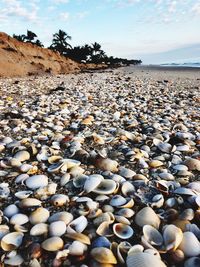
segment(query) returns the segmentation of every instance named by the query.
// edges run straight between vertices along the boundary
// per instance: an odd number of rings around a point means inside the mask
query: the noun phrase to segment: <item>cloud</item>
[[[196,15],[200,15],[200,2],[196,3],[192,8],[191,11]]]
[[[51,0],[56,4],[62,4],[69,3],[69,0]]]
[[[59,14],[61,15],[60,16],[61,20],[66,21],[68,21],[70,16],[71,15],[67,12],[63,12]]]

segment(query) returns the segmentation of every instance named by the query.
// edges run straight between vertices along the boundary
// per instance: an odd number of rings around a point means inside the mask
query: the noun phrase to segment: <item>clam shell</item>
[[[126,203],[126,198],[122,197],[124,196],[118,195],[114,195],[110,201],[110,205],[114,207],[118,207],[121,206]]]
[[[134,195],[135,192],[135,188],[133,184],[132,184],[128,181],[127,181],[123,183],[121,187],[121,190],[124,196],[130,196]]]
[[[121,223],[117,223],[113,225],[113,231],[115,235],[121,239],[129,239],[134,233],[133,229],[128,225]]]
[[[184,232],[183,235],[182,242],[181,242],[179,247],[178,248],[183,251],[184,255],[187,257],[194,257],[199,255],[200,253],[200,243],[194,234],[190,232]]]
[[[41,223],[45,223],[48,219],[50,214],[48,210],[44,208],[40,207],[41,208],[38,208],[30,214],[29,219],[30,223],[34,225],[37,224]]]
[[[57,221],[64,221],[67,226],[73,219],[73,215],[71,213],[64,211],[62,212],[58,212],[50,216],[48,220],[51,223]]]
[[[9,233],[4,236],[1,241],[1,248],[5,251],[11,251],[17,249],[22,243],[23,238],[24,234],[19,232],[11,232],[13,233]]]
[[[20,199],[24,199],[29,197],[33,192],[31,191],[20,191],[16,193],[15,192],[15,196]]]
[[[0,240],[7,234],[9,233],[9,227],[6,225],[1,224],[0,227]]]
[[[131,178],[137,174],[132,170],[127,168],[121,167],[123,168],[120,168],[119,176],[120,175],[123,177],[127,178]]]
[[[54,195],[51,197],[51,201],[54,206],[58,206],[59,207],[65,205],[68,201],[69,203],[69,197],[63,194],[57,194],[55,195]]]
[[[129,254],[126,261],[127,267],[148,267],[152,266],[157,267],[166,267],[166,266],[158,257],[148,253],[143,252],[139,252],[137,253]]]
[[[19,207],[24,209],[31,208],[36,208],[41,206],[41,201],[35,198],[24,198],[26,199],[22,199],[18,205],[19,205]]]
[[[195,158],[190,158],[188,159],[184,162],[186,166],[187,166],[189,170],[193,170],[200,171],[200,160],[194,159]]]
[[[25,180],[26,186],[29,188],[34,190],[40,188],[40,187],[44,187],[48,185],[48,177],[44,175],[34,175],[30,177]]]
[[[94,190],[104,179],[105,178],[101,175],[95,174],[92,175],[91,174],[85,182],[84,186],[84,190],[87,194],[88,193]]]
[[[62,239],[59,237],[53,237],[49,238],[41,243],[43,244],[41,245],[44,250],[53,252],[56,251],[57,251],[63,248],[64,243]]]
[[[67,228],[67,233],[71,233],[69,232],[73,233],[75,232],[79,233],[83,232],[86,227],[87,227],[88,223],[88,221],[86,217],[85,216],[81,216],[77,218],[71,222],[70,223]]]
[[[77,241],[73,241],[71,245],[68,247],[69,251],[69,253],[70,255],[79,256],[83,255],[86,250],[87,252],[87,245],[84,244],[79,241],[75,240]]]
[[[136,214],[135,219],[136,224],[142,227],[145,225],[150,225],[158,229],[160,224],[160,220],[158,216],[154,211],[153,209],[149,207],[145,207]]]
[[[199,267],[200,265],[200,258],[198,257],[192,257],[188,259],[187,259],[184,264],[184,267]]]
[[[30,235],[35,236],[46,235],[48,232],[48,225],[44,223],[40,223],[35,225],[31,228],[30,233]]]
[[[15,154],[14,157],[16,159],[22,162],[30,159],[30,155],[29,152],[24,150],[25,151],[20,151]]]
[[[123,208],[119,210],[119,212],[118,210],[116,214],[120,216],[125,216],[123,217],[129,218],[133,217],[135,213],[132,209],[128,208]]]
[[[118,162],[110,159],[108,158],[99,158],[101,159],[97,159],[95,163],[96,166],[102,170],[107,171],[113,172],[117,172],[118,170]]]
[[[52,222],[49,226],[49,232],[50,236],[62,236],[66,231],[66,226],[65,222],[61,221],[55,221],[57,222]]]
[[[28,216],[24,214],[18,213],[14,215],[13,215],[10,220],[10,224],[16,225],[14,224],[21,225],[22,225],[28,222],[29,220]]]
[[[109,239],[103,236],[101,236],[99,237],[92,242],[91,246],[92,248],[101,247],[105,247],[110,249],[111,244],[109,240],[107,240]]]
[[[17,254],[16,255],[11,257],[7,258],[4,259],[4,264],[11,266],[20,266],[24,261],[24,260],[21,255]]]
[[[65,236],[71,239],[79,241],[85,244],[90,245],[91,242],[90,241],[89,237],[87,235],[80,233],[66,233]]]
[[[12,204],[8,206],[4,209],[4,212],[3,210],[4,216],[5,216],[9,218],[18,213],[19,211],[18,207],[14,204]]]
[[[163,238],[159,231],[150,225],[147,225],[143,226],[143,231],[144,237],[148,243],[152,245],[153,246],[161,246],[163,242]]]
[[[176,227],[177,226],[170,224],[172,225],[167,225],[164,229],[163,235],[164,241],[165,246],[167,251],[171,250],[175,251],[178,247],[182,241],[183,237],[183,234],[180,228]]]
[[[91,192],[97,193],[95,194],[100,194],[107,195],[111,194],[115,191],[116,187],[116,182],[112,180],[106,179],[105,179]]]
[[[114,255],[113,253],[110,249],[103,247],[96,247],[98,248],[93,248],[90,253],[93,258],[98,262],[100,263],[104,263],[106,264],[108,263],[113,264],[117,264],[117,260]]]

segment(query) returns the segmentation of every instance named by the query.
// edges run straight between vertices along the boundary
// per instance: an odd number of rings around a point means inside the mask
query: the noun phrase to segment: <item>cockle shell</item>
[[[11,232],[13,233],[9,233],[4,236],[1,241],[1,248],[5,251],[11,251],[17,249],[22,243],[23,238],[24,234],[19,232]]]
[[[110,249],[103,247],[96,247],[98,248],[93,248],[90,253],[91,253],[91,255],[97,262],[106,264],[108,263],[113,264],[117,264],[117,260],[113,253]]]
[[[92,192],[96,193],[97,194],[102,194],[107,195],[112,194],[115,190],[117,185],[115,181],[107,179],[104,179]]]
[[[133,229],[128,225],[126,224],[121,223],[117,223],[113,225],[113,231],[115,235],[121,239],[129,239],[134,233]]]
[[[133,253],[128,253],[128,256],[126,261],[127,267],[147,267],[151,266],[158,267],[166,267],[166,266],[163,261],[161,261],[158,257],[153,255],[149,253],[141,252],[137,252]]]
[[[51,252],[57,251],[61,249],[62,249],[62,248],[64,244],[63,240],[59,237],[52,237],[50,238],[49,238],[44,241],[43,241],[42,245],[41,245],[44,250],[49,251],[53,251]]]
[[[147,242],[153,246],[161,246],[163,242],[163,238],[159,231],[155,228],[150,225],[144,225],[143,227],[143,231],[144,237]]]
[[[142,227],[145,225],[150,225],[158,229],[160,224],[160,220],[158,216],[154,211],[153,209],[149,207],[145,207],[136,214],[135,219],[136,224]]]
[[[97,174],[92,174],[94,175],[91,175],[87,178],[89,179],[86,179],[84,186],[84,190],[87,194],[88,193],[94,190],[104,179],[105,178],[101,175]]]
[[[163,235],[164,241],[165,246],[167,251],[171,250],[175,251],[178,247],[182,241],[183,237],[183,233],[182,233],[181,229],[172,224],[171,225],[167,225],[164,229]]]

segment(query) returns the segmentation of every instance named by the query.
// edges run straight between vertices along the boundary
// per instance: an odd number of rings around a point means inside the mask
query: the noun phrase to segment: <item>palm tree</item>
[[[70,36],[65,32],[61,30],[59,30],[58,33],[53,34],[53,38],[52,43],[50,47],[50,49],[55,50],[59,52],[64,55],[64,54],[68,54],[67,53],[68,48],[72,48],[72,47],[67,41],[67,40],[71,40],[73,38]]]
[[[92,45],[92,54],[96,54],[95,55],[101,50],[101,45],[96,42],[93,44]]]
[[[44,47],[44,46],[41,41],[37,39],[35,43],[36,45],[40,47]]]
[[[25,40],[28,40],[26,41],[32,43],[35,37],[37,37],[37,36],[34,32],[27,30],[27,35],[25,36]]]
[[[23,33],[23,35],[19,35],[13,34],[13,38],[17,39],[19,41],[24,42],[26,37]]]

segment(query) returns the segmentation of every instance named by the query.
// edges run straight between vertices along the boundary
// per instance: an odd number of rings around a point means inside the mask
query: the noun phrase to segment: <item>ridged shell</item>
[[[157,257],[151,254],[143,252],[137,252],[139,253],[135,253],[128,255],[126,262],[127,263],[127,267],[151,267],[149,266],[156,267],[166,267],[166,265]]]
[[[160,220],[158,216],[154,211],[153,209],[149,207],[145,207],[136,214],[135,219],[136,224],[142,227],[145,225],[150,225],[158,229],[160,224]]]

